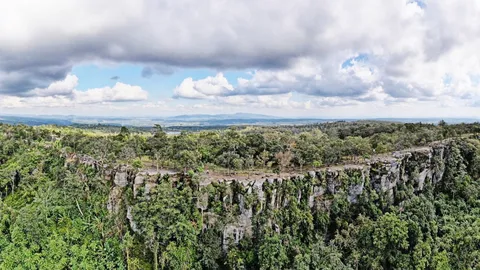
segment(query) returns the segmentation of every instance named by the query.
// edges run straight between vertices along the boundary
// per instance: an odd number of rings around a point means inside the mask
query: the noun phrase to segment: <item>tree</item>
[[[314,160],[312,164],[314,168],[318,168],[322,166],[322,162],[318,160]]]
[[[387,213],[380,217],[376,224],[373,234],[373,243],[374,247],[380,256],[379,259],[384,268],[387,269],[393,267],[400,267],[402,255],[406,251],[409,246],[408,239],[408,223],[398,218],[398,216],[393,213]]]
[[[291,151],[283,151],[285,152],[280,152],[276,153],[275,157],[280,167],[280,171],[282,172],[288,165],[290,165],[293,155]]]
[[[123,147],[121,150],[119,157],[127,161],[127,162],[133,159],[137,156],[135,150],[131,147]]]
[[[237,170],[241,170],[244,164],[244,160],[240,158],[234,158],[232,161],[233,168],[235,168]]]
[[[254,166],[255,162],[255,161],[252,155],[249,155],[245,160],[245,166],[248,171],[248,176],[250,176],[250,173]]]
[[[259,261],[260,269],[264,270],[271,269],[271,270],[276,269],[284,269],[284,268],[288,262],[288,257],[286,252],[285,247],[282,242],[278,235],[273,236],[269,236],[265,239],[264,239],[263,243],[260,247],[258,257],[259,255]]]
[[[195,261],[195,249],[191,246],[178,245],[174,242],[170,242],[166,249],[162,254],[162,269],[171,269],[188,270],[193,268]]]
[[[194,226],[195,220],[190,219],[196,216],[189,205],[191,202],[191,194],[188,190],[182,191],[173,188],[171,182],[163,180],[149,196],[150,198],[139,196],[139,202],[133,207],[133,215],[138,219],[138,228],[147,240],[146,244],[154,254],[154,269],[158,269],[159,260],[157,255],[161,254],[161,264],[166,267],[181,269],[187,269],[191,267],[193,258],[193,248],[197,240],[197,230]]]
[[[245,263],[242,257],[241,256],[241,251],[240,251],[236,248],[234,247],[228,251],[227,258],[227,265],[229,269],[234,270],[238,270],[245,269]]]
[[[96,158],[102,163],[106,161],[109,155],[113,150],[111,146],[110,141],[106,139],[99,139],[93,141],[92,150]]]
[[[154,150],[154,156],[157,173],[158,171],[159,173],[159,169],[160,165],[162,162],[163,156],[164,158],[163,152],[156,150]]]
[[[142,163],[141,159],[137,158],[134,161],[133,159],[132,165],[134,168],[139,169],[143,167],[143,161]]]
[[[310,269],[315,269],[336,270],[338,269],[343,270],[351,269],[343,263],[341,259],[342,255],[335,247],[331,245],[327,246],[321,241],[320,241],[313,244],[311,255],[311,265]]]
[[[117,134],[117,139],[122,140],[120,141],[125,141],[130,135],[131,134],[128,128],[124,126],[122,126],[120,131],[118,135]]]
[[[184,169],[184,173],[186,173],[188,167],[189,168],[194,168],[197,163],[197,159],[198,157],[196,152],[194,151],[187,150],[183,150],[181,151],[180,151],[175,155],[178,161],[182,166]]]
[[[168,147],[169,143],[167,135],[163,130],[160,125],[155,125],[154,129],[154,133],[152,137],[148,138],[147,143],[148,146],[152,154],[155,155],[155,153],[164,153]]]
[[[228,169],[228,174],[230,174],[230,169],[236,167],[241,166],[240,157],[239,155],[232,151],[228,151],[230,152],[225,152],[220,155],[217,159],[217,162]]]
[[[300,167],[300,173],[304,172],[303,171],[303,165],[305,164],[305,160],[303,158],[299,157],[298,159],[297,157],[297,161]]]
[[[265,168],[265,167],[270,158],[270,153],[267,151],[265,150],[264,149],[258,157],[258,161],[259,160],[261,165],[264,170]]]

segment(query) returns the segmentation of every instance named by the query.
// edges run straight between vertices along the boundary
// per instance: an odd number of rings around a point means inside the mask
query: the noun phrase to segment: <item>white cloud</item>
[[[283,95],[294,92],[302,94],[331,99],[315,99],[322,100],[319,104],[348,104],[379,101],[387,103],[412,101],[412,100],[436,102],[443,102],[449,98],[449,104],[457,104],[457,106],[475,106],[480,99],[480,65],[473,60],[469,59],[464,62],[451,65],[460,59],[467,59],[467,55],[460,56],[458,51],[452,50],[440,58],[436,62],[420,61],[414,58],[408,60],[410,65],[418,66],[418,72],[399,73],[391,72],[385,61],[381,56],[372,54],[361,55],[357,54],[346,58],[339,58],[333,57],[328,61],[322,63],[310,58],[301,58],[294,62],[288,69],[264,69],[254,71],[249,79],[239,78],[236,85],[228,91],[212,91],[207,95],[196,94],[194,98],[201,99],[229,96],[231,100],[242,100],[249,96],[266,96]],[[462,99],[468,99],[472,102],[463,102]],[[222,83],[230,85],[225,79]],[[271,104],[277,104],[276,100]]]
[[[68,74],[64,80],[54,82],[51,84],[46,88],[36,88],[32,90],[27,93],[28,95],[37,96],[45,96],[43,97],[50,96],[67,96],[71,95],[78,84],[78,77],[74,75],[70,74]]]
[[[12,96],[4,96],[0,95],[0,108],[20,108],[23,106],[22,99],[23,98]]]
[[[40,107],[51,108],[67,107],[74,106],[75,102],[71,99],[64,96],[52,96],[44,97],[40,96],[34,97],[26,97],[4,96],[0,96],[0,108],[36,108]]]
[[[164,101],[159,101],[155,102],[147,102],[140,105],[144,108],[150,108],[154,109],[163,108],[167,108],[168,106],[168,104]]]
[[[247,95],[240,95],[221,97],[216,98],[215,102],[219,104],[231,106],[235,106],[251,108],[263,108],[286,109],[284,110],[293,109],[302,109],[306,110],[311,108],[311,101],[296,101],[292,99],[292,93],[286,93],[288,94],[270,95],[261,95],[257,96]]]
[[[107,87],[90,89],[86,91],[82,91],[74,90],[73,94],[75,102],[80,103],[91,103],[114,102],[144,101],[148,99],[148,93],[139,86],[134,86],[118,82],[112,87]]]
[[[479,21],[480,3],[476,0],[425,0],[422,7],[412,0],[336,0],[259,1],[207,0],[201,2],[193,0],[96,0],[36,1],[0,1],[0,82],[1,104],[18,104],[25,101],[69,104],[143,100],[148,98],[141,88],[124,84],[81,91],[76,90],[78,79],[69,73],[74,65],[87,62],[132,63],[145,65],[144,76],[148,77],[155,73],[170,73],[178,67],[189,68],[206,67],[225,72],[232,69],[255,70],[250,78],[243,78],[230,82],[220,73],[213,77],[197,80],[187,78],[173,91],[176,98],[205,99],[212,102],[239,103],[246,107],[251,103],[264,108],[269,106],[328,107],[380,103],[387,104],[447,104],[453,108],[473,106],[480,104],[480,25]],[[291,98],[284,100],[290,93],[298,93],[311,96],[309,106]],[[194,7],[195,14],[184,6]]]
[[[222,96],[226,95],[233,90],[233,86],[229,84],[227,80],[222,73],[218,73],[215,77],[207,77],[203,79],[195,81],[191,78],[186,78],[179,86],[174,89],[174,97],[177,97],[193,99],[206,99],[215,96]]]
[[[78,78],[74,75],[68,75],[64,80],[55,82],[43,89],[38,88],[28,91],[26,96],[20,96],[0,95],[0,108],[18,108],[41,107],[70,107],[82,104],[87,105],[101,103],[134,102],[143,101],[148,100],[148,92],[144,90],[139,86],[134,86],[118,82],[112,87],[95,88],[82,91],[75,89],[78,84]]]
[[[347,59],[322,63],[318,62],[312,59],[307,59],[303,58],[298,60],[289,68],[282,70],[259,70],[254,73],[251,79],[239,79],[235,94],[253,94],[257,95],[270,94],[282,94],[292,92],[297,92],[317,96],[339,96],[354,97],[364,94],[372,85],[378,76],[373,69],[369,68],[366,64],[353,61],[350,67],[343,68],[341,63]]]

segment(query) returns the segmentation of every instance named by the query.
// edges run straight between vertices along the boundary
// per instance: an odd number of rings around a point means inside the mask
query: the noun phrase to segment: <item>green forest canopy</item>
[[[234,128],[218,131],[184,132],[177,136],[169,136],[158,127],[149,135],[135,133],[123,127],[117,134],[97,133],[70,128],[0,125],[0,269],[326,269],[480,269],[480,147],[478,139],[479,124],[444,125],[355,122],[292,127]],[[307,191],[313,186],[323,184],[322,180],[309,177],[263,185],[267,199],[275,189],[283,194],[284,207],[261,206],[258,194],[247,194],[242,186],[217,182],[200,189],[196,172],[201,172],[204,168],[236,170],[297,170],[339,163],[358,162],[373,155],[423,145],[450,137],[458,138],[448,145],[445,160],[440,162],[445,172],[441,183],[428,182],[421,193],[409,182],[397,187],[392,201],[367,185],[357,203],[349,203],[344,193],[328,194],[322,199],[331,206],[324,208],[312,208],[306,199],[296,200],[299,190]],[[190,174],[182,174],[177,178],[161,177],[152,192],[134,197],[130,188],[126,187],[122,194],[125,206],[130,205],[138,231],[133,230],[124,210],[113,215],[107,208],[113,185],[96,170],[80,164],[66,167],[66,157],[72,153],[88,155],[105,164],[128,163],[134,167],[151,166],[192,170]],[[252,208],[253,235],[224,247],[224,227],[242,212],[241,208]],[[208,196],[206,211],[196,203],[204,193]],[[228,202],[222,199],[229,194],[241,194],[242,203],[236,199]],[[357,175],[346,174],[344,178],[345,183],[355,183]]]

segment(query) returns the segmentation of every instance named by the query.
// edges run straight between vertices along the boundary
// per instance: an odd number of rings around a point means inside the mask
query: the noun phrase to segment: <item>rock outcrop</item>
[[[235,179],[235,177],[226,177],[222,179],[212,179],[207,175],[203,175],[199,185],[199,194],[203,194],[197,201],[197,206],[204,218],[204,228],[212,226],[218,218],[213,209],[209,209],[210,200],[220,200],[224,206],[235,206],[236,212],[233,220],[229,220],[224,226],[223,233],[224,248],[228,248],[229,243],[237,243],[244,237],[252,234],[252,218],[266,209],[279,209],[287,206],[294,201],[298,203],[304,203],[314,211],[328,211],[334,198],[343,196],[348,203],[356,204],[366,192],[375,192],[390,204],[395,203],[395,197],[401,187],[408,186],[413,188],[414,192],[422,192],[426,185],[435,185],[442,181],[445,170],[445,165],[451,141],[436,142],[429,146],[396,152],[389,155],[379,155],[372,158],[362,165],[348,165],[324,168],[309,172],[304,175],[295,175],[285,179],[269,175],[254,175],[249,179]],[[121,208],[123,191],[131,188],[134,199],[141,191],[148,195],[163,175],[148,171],[137,171],[131,167],[121,166],[114,168],[108,168],[88,158],[83,157],[75,159],[78,163],[98,169],[102,173],[104,178],[111,181],[112,187],[107,207],[110,211],[115,213],[123,209],[127,211],[126,215],[133,230],[137,231],[131,205]],[[211,185],[223,185],[226,189],[221,193],[209,194]],[[181,174],[170,176],[174,179],[182,178]],[[272,224],[273,228],[280,230],[278,224]]]
[[[449,142],[433,144],[429,147],[425,147],[397,152],[389,156],[380,156],[374,158],[364,165],[359,165],[325,168],[315,171],[310,171],[304,176],[290,178],[290,182],[299,183],[294,185],[301,186],[303,182],[313,183],[307,192],[299,188],[295,191],[297,203],[301,202],[304,196],[307,196],[308,206],[313,209],[323,209],[328,212],[332,201],[335,196],[345,196],[347,201],[353,204],[357,203],[360,196],[364,195],[365,189],[381,194],[389,204],[393,204],[400,186],[412,186],[415,192],[422,192],[426,184],[434,185],[442,181],[445,168],[446,157],[445,153],[448,152]],[[287,198],[292,196],[283,196],[284,190],[291,190],[285,179],[264,178],[248,181],[235,181],[235,179],[225,180],[229,184],[237,183],[246,188],[245,194],[255,194],[260,204],[260,212],[267,207],[274,209],[284,207],[290,203]],[[252,217],[252,207],[248,208],[241,203],[239,205],[240,212],[235,221],[226,225],[224,231],[224,248],[230,242],[236,243],[246,235],[251,235]],[[244,197],[243,193],[238,196]]]

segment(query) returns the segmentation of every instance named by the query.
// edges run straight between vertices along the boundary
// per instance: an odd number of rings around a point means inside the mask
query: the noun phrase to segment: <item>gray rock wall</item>
[[[233,220],[225,224],[223,239],[225,249],[231,243],[237,243],[244,237],[252,234],[252,217],[267,208],[272,209],[279,209],[287,206],[295,200],[299,203],[305,199],[310,209],[322,209],[328,212],[334,196],[344,196],[349,203],[355,204],[366,190],[374,191],[383,196],[389,203],[393,203],[397,187],[401,184],[412,185],[416,192],[421,192],[427,183],[435,185],[442,180],[445,168],[445,160],[448,146],[448,142],[432,144],[431,146],[396,152],[390,155],[376,156],[363,165],[349,165],[325,168],[309,172],[303,176],[293,176],[288,179],[275,178],[274,176],[265,176],[253,175],[252,179],[238,180],[234,178],[222,179],[203,179],[200,183],[200,194],[203,194],[196,204],[205,219],[204,227],[212,226],[219,217],[208,206],[208,187],[216,183],[224,183],[228,186],[226,195],[215,194],[214,199],[221,200],[224,206],[238,204],[238,211]],[[107,207],[109,211],[116,213],[122,209],[128,209],[126,215],[133,230],[137,230],[131,210],[131,205],[121,209],[123,191],[132,188],[134,198],[142,189],[147,195],[155,187],[158,180],[162,175],[149,171],[138,172],[131,167],[121,166],[114,168],[101,167],[98,163],[88,158],[82,157],[77,159],[78,163],[101,169],[104,179],[113,183]],[[247,197],[254,197],[256,205],[245,201]],[[299,188],[307,182],[311,184],[307,190]],[[235,191],[234,185],[241,191]],[[292,196],[287,196],[289,192],[293,192]],[[271,225],[278,229],[276,223]]]

